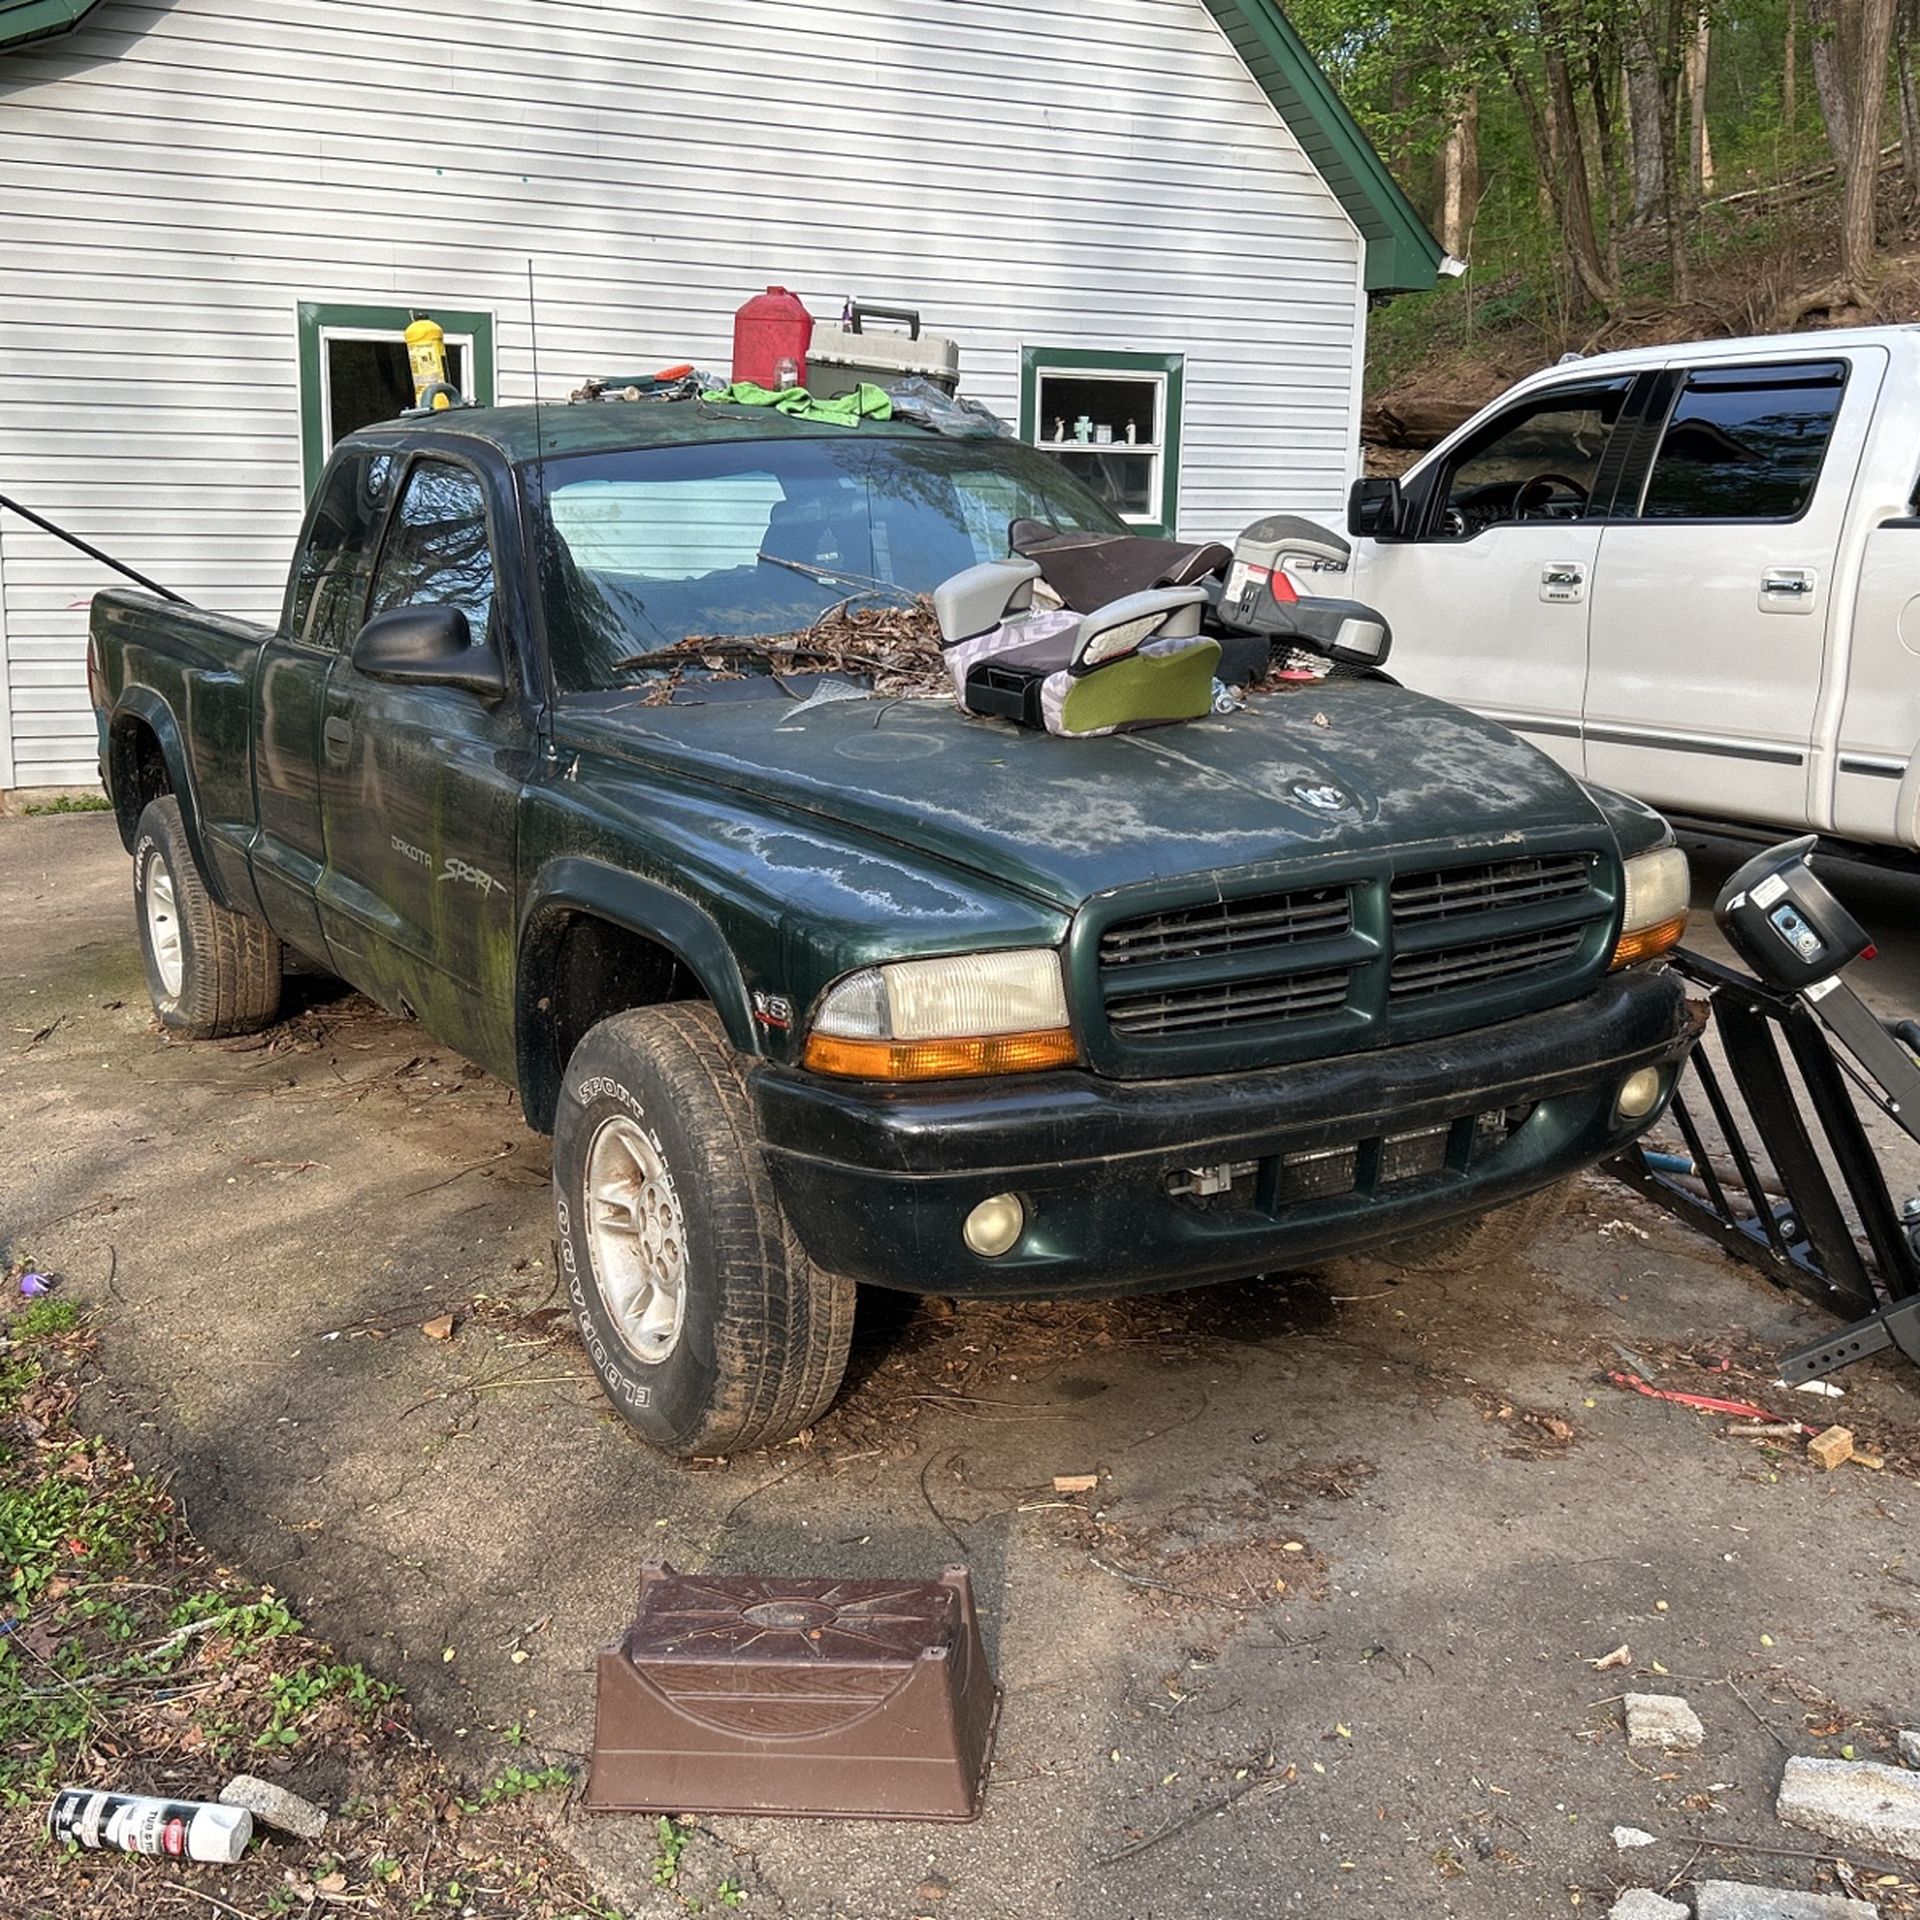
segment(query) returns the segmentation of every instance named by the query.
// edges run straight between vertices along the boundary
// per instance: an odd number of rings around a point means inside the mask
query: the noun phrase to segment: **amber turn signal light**
[[[1616,943],[1610,963],[1610,971],[1658,957],[1677,945],[1686,928],[1688,915],[1683,912],[1646,928],[1622,933]]]
[[[1005,1073],[1040,1070],[1072,1064],[1078,1054],[1072,1030],[1065,1028],[973,1038],[909,1041],[841,1037],[816,1031],[808,1036],[802,1063],[813,1071],[843,1077],[896,1081],[989,1076]]]

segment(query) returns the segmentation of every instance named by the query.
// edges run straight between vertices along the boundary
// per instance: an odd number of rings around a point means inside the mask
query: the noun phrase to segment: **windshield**
[[[634,685],[648,670],[623,663],[694,635],[756,636],[797,633],[845,601],[860,606],[903,605],[970,565],[1007,556],[1009,523],[1029,517],[1070,530],[1124,531],[1123,524],[1048,457],[1003,440],[915,440],[849,436],[834,439],[784,438],[637,449],[547,461],[542,549],[548,632],[555,682],[562,693]]]

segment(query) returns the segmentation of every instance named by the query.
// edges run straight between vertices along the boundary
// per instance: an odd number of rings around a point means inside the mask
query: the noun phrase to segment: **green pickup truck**
[[[962,713],[950,699],[860,697],[857,686],[736,667],[738,646],[668,675],[644,657],[685,637],[792,635],[839,608],[853,583],[914,595],[1005,551],[1010,521],[1123,530],[1056,462],[1000,439],[949,439],[897,422],[848,430],[690,400],[449,411],[360,431],[337,448],[316,491],[273,629],[117,588],[94,601],[90,669],[105,779],[133,865],[138,925],[159,1020],[183,1038],[239,1034],[276,1018],[285,950],[330,971],[518,1088],[528,1124],[552,1134],[557,1251],[580,1333],[608,1395],[649,1442],[688,1457],[783,1440],[827,1408],[846,1364],[856,1285],[1010,1298],[1126,1293],[1294,1268],[1361,1248],[1419,1267],[1469,1262],[1536,1224],[1572,1175],[1640,1133],[1663,1104],[1690,1034],[1680,982],[1659,961],[1684,919],[1686,864],[1656,813],[1578,782],[1502,727],[1365,673],[1256,692],[1237,711],[1178,726],[1076,741]]]

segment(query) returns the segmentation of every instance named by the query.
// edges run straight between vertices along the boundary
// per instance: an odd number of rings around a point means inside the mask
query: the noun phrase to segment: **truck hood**
[[[555,745],[589,787],[601,756],[753,795],[770,805],[822,817],[994,879],[1066,910],[1118,887],[1281,863],[1291,872],[1310,872],[1314,861],[1421,848],[1520,847],[1533,838],[1591,832],[1597,845],[1611,838],[1602,815],[1577,781],[1508,730],[1460,709],[1382,682],[1339,679],[1252,697],[1236,714],[1131,734],[1076,741],[961,714],[945,700],[733,699],[660,708],[623,693],[581,698],[558,711]]]

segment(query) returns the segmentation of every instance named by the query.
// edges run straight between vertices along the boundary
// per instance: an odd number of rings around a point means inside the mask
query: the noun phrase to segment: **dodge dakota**
[[[610,1399],[645,1439],[678,1456],[717,1454],[790,1437],[830,1404],[846,1361],[856,1285],[1017,1298],[1164,1289],[1294,1267],[1365,1247],[1412,1265],[1460,1264],[1517,1241],[1579,1171],[1641,1132],[1663,1105],[1690,1034],[1679,980],[1660,962],[1685,919],[1687,865],[1655,812],[1581,783],[1508,729],[1369,673],[1282,685],[1196,723],[1075,741],[960,712],[949,698],[881,699],[719,650],[666,672],[648,656],[685,637],[792,635],[860,594],[913,596],[1005,551],[1012,520],[1119,532],[1121,523],[1046,456],[1001,440],[946,439],[898,422],[843,429],[696,401],[456,410],[361,430],[337,447],[313,497],[273,628],[114,588],[94,602],[90,670],[106,782],[132,862],[138,928],[158,1020],[177,1037],[234,1035],[274,1020],[286,954],[331,971],[517,1088],[529,1125],[552,1133],[556,1250],[581,1338]]]

